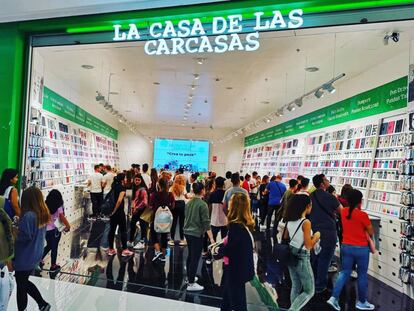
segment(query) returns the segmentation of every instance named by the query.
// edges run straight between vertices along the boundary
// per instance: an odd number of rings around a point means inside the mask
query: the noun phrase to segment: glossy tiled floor
[[[161,307],[150,308],[160,300],[152,300],[148,297],[167,298],[159,302],[172,308],[166,310],[187,310],[186,304],[175,305],[178,301],[219,308],[221,299],[220,284],[222,270],[220,260],[208,266],[205,260],[201,260],[198,273],[199,277],[199,283],[205,286],[205,290],[200,293],[187,293],[185,283],[186,274],[185,263],[187,252],[186,247],[175,246],[169,249],[166,263],[153,262],[154,251],[151,247],[128,258],[121,257],[119,253],[111,258],[99,247],[104,229],[104,225],[85,221],[78,224],[72,232],[63,236],[61,241],[58,260],[62,267],[61,272],[53,274],[46,271],[41,271],[41,276],[59,281],[54,285],[40,281],[48,295],[65,296],[64,303],[56,304],[58,310],[84,310],[73,306],[79,303],[87,303],[82,300],[70,298],[59,292],[67,286],[62,281],[78,284],[86,284],[94,287],[69,287],[75,292],[82,291],[81,296],[89,300],[89,296],[85,294],[84,290],[91,291],[91,297],[96,297],[90,303],[98,310],[114,310],[109,302],[109,297],[115,296],[120,311],[125,308],[121,301],[127,300],[129,305],[136,302],[137,306],[142,304],[149,305],[148,310],[165,310]],[[289,289],[286,283],[280,283],[281,270],[270,257],[271,247],[271,239],[269,235],[257,232],[255,236],[258,253],[257,264],[257,279],[253,286],[249,284],[246,289],[248,298],[248,310],[280,310],[285,310],[290,306]],[[369,300],[377,305],[377,310],[397,310],[410,311],[414,310],[414,302],[382,283],[370,278],[369,283]],[[355,310],[356,291],[355,280],[344,289],[341,298],[342,310]],[[332,309],[325,303],[327,297],[316,296],[305,309],[323,311]],[[279,297],[276,304],[263,286],[264,281],[275,285]],[[105,292],[102,288],[124,292],[117,295],[112,291]],[[126,293],[140,294],[132,298]],[[50,267],[47,258],[45,268]],[[335,279],[336,275],[332,273],[331,280]],[[93,288],[100,288],[97,292],[93,292]],[[102,302],[97,298],[102,297]]]

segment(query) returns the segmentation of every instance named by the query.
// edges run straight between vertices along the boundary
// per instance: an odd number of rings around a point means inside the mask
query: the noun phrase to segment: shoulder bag
[[[293,235],[290,239],[284,240],[283,239],[281,243],[275,243],[273,249],[273,255],[280,264],[287,265],[289,264],[294,265],[296,260],[297,260],[296,256],[293,255],[290,249],[290,242],[295,236],[298,231],[301,227],[303,223],[306,219],[303,219],[299,224],[295,231]],[[284,229],[282,234],[282,238],[283,238],[287,229],[288,222],[287,222]],[[302,244],[301,249],[303,246]]]

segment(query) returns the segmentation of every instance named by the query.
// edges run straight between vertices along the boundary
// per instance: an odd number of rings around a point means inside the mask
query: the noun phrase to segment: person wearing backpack
[[[110,256],[116,255],[117,251],[113,248],[114,246],[114,242],[116,229],[119,225],[119,230],[121,239],[122,249],[122,256],[125,257],[132,256],[134,253],[127,248],[127,238],[126,217],[124,208],[124,201],[126,193],[126,190],[124,186],[125,182],[125,174],[120,172],[114,179],[112,186],[112,190],[114,194],[114,198],[116,203],[110,216],[110,229],[108,237],[109,241],[109,247],[106,253]]]
[[[294,311],[301,310],[309,301],[313,296],[315,292],[315,287],[313,273],[310,261],[310,251],[318,242],[320,238],[320,233],[316,232],[312,235],[311,222],[306,217],[311,213],[312,207],[312,203],[310,197],[304,194],[295,194],[288,200],[284,216],[284,220],[286,224],[284,232],[284,239],[290,239],[289,248],[291,253],[295,260],[290,260],[288,266],[290,276],[292,281],[292,285],[290,297],[291,303],[289,310]]]
[[[7,213],[13,222],[14,215],[20,217],[20,213],[18,193],[16,186],[18,179],[18,170],[9,168],[3,171],[0,182],[0,196],[3,196],[5,200],[4,209]]]
[[[151,224],[151,239],[154,245],[155,254],[152,260],[157,261],[165,262],[166,261],[165,257],[169,234],[171,229],[173,219],[172,216],[171,211],[174,207],[175,201],[173,194],[169,192],[169,187],[168,182],[166,178],[160,178],[158,182],[158,186],[159,190],[155,192],[150,195],[149,204],[153,212],[153,220],[154,220]],[[160,230],[159,226],[163,225],[163,230]],[[164,232],[156,232],[158,231],[166,231]]]
[[[135,249],[141,249],[145,248],[145,244],[147,228],[147,222],[146,222],[140,218],[148,204],[148,193],[147,195],[148,188],[141,174],[137,174],[133,179],[132,190],[132,215],[130,225],[130,236],[128,244],[129,247],[133,247]],[[136,226],[139,221],[141,232],[141,238],[139,242],[135,245],[134,244],[136,230]]]
[[[187,241],[188,249],[188,255],[186,264],[187,270],[188,283],[187,290],[190,291],[200,291],[205,288],[197,283],[195,277],[203,246],[203,237],[205,233],[207,233],[211,244],[214,244],[214,241],[211,229],[208,205],[203,199],[204,191],[204,185],[200,182],[194,182],[192,186],[194,197],[187,203],[185,211],[184,233]]]

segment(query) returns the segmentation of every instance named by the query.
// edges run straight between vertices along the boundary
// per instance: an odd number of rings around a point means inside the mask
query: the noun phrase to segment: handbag
[[[55,220],[54,224],[57,230],[60,232],[64,231],[66,228],[66,227],[61,221],[59,217]]]
[[[291,238],[287,240],[282,240],[282,242],[280,243],[275,243],[273,249],[273,254],[277,261],[282,264],[284,265],[288,265],[289,264],[294,265],[296,260],[297,260],[297,257],[293,255],[290,249],[290,242],[295,236],[301,226],[306,219],[303,219],[299,224]],[[287,222],[283,231],[282,235],[282,239],[285,234],[287,227],[288,222]],[[303,246],[302,244],[301,249]]]
[[[151,208],[147,206],[143,212],[140,217],[140,219],[148,223],[151,223],[152,219],[153,213]]]
[[[368,233],[367,231],[366,234],[368,242],[368,245],[371,253],[375,255],[376,249],[375,243],[371,237]]]

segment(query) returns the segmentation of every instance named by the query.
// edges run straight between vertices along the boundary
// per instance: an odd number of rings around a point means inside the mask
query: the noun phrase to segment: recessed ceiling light
[[[189,118],[185,116],[183,118],[184,122],[185,121]]]
[[[193,103],[189,102],[186,104],[186,108],[187,106],[188,108],[192,106],[192,104]]]
[[[198,74],[193,74],[194,79],[197,80],[199,79],[200,75]]]
[[[319,71],[319,68],[314,66],[310,66],[312,67],[307,67],[306,66],[305,71],[310,72],[315,72]]]
[[[207,99],[205,99],[204,102],[206,105],[208,103]]]
[[[154,85],[160,85],[160,82],[153,82]]]
[[[193,90],[194,91],[196,87],[196,85],[191,85],[191,90]]]
[[[119,95],[119,92],[111,91],[113,92],[108,93],[111,95]]]
[[[189,96],[189,99],[193,99],[193,95],[191,93]]]
[[[202,65],[203,63],[204,65],[204,61],[207,59],[205,58],[197,58],[196,60],[198,64]]]
[[[84,69],[88,69],[89,70],[94,68],[94,66],[85,64],[80,66]]]
[[[271,103],[268,101],[261,101],[261,104],[264,104],[267,105]]]
[[[226,87],[227,90],[232,90],[234,88],[232,87]]]

